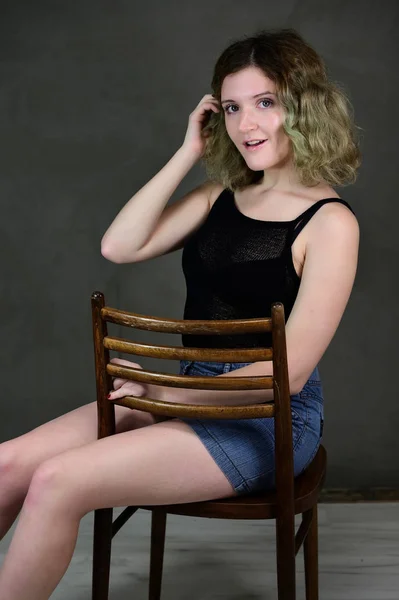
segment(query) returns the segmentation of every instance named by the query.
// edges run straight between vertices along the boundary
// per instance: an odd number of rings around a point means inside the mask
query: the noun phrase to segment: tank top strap
[[[293,226],[291,230],[291,235],[289,240],[287,240],[289,245],[292,245],[298,235],[316,212],[325,204],[333,202],[338,202],[343,204],[349,208],[353,214],[355,214],[353,210],[349,204],[344,200],[337,198],[327,198],[318,201],[310,207],[295,219],[292,221]]]

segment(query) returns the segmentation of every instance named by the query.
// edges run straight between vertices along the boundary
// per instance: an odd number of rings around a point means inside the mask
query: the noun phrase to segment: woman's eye
[[[224,112],[226,112],[228,114],[232,114],[229,110],[230,108],[235,107],[237,106],[232,104],[231,104],[226,106],[225,105]],[[272,105],[273,103],[273,101],[269,99],[263,99],[258,103],[268,103],[268,105],[267,107]],[[232,112],[236,112],[235,110]]]
[[[269,99],[264,99],[262,100],[261,101],[261,102],[265,102],[269,103],[269,106],[273,104],[273,102]]]

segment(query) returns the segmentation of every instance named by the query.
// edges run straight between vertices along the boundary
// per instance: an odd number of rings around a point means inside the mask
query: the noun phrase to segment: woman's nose
[[[254,121],[251,116],[247,113],[243,114],[239,122],[239,130],[241,131],[245,131],[253,129],[257,127]]]

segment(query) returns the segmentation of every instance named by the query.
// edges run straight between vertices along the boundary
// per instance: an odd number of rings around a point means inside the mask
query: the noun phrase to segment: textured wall
[[[324,57],[333,78],[343,83],[354,105],[357,124],[363,128],[363,163],[357,184],[339,191],[353,206],[361,226],[360,261],[354,290],[338,331],[320,365],[326,399],[325,443],[329,452],[328,487],[399,486],[399,414],[395,378],[398,333],[397,298],[397,170],[397,41],[398,10],[396,2],[344,1],[310,0],[274,3],[206,0],[201,3],[156,1],[149,4],[117,1],[55,2],[2,2],[0,76],[0,181],[2,261],[1,324],[3,365],[0,440],[8,439],[95,398],[91,327],[90,296],[93,290],[103,290],[108,304],[141,313],[182,318],[186,289],[181,269],[181,251],[137,265],[115,265],[102,258],[99,240],[122,205],[164,165],[183,142],[189,114],[209,88],[214,59],[231,39],[264,27],[292,26],[298,29]],[[196,165],[172,196],[172,202],[205,178],[201,165]],[[138,332],[138,340],[179,344],[179,338]],[[168,361],[164,371],[176,371],[178,365]],[[136,358],[144,367],[152,362]]]

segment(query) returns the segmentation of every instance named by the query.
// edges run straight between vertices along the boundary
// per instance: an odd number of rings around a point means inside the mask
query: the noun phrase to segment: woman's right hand
[[[210,134],[207,132],[203,133],[203,130],[212,115],[212,111],[216,113],[220,112],[219,104],[215,97],[210,94],[206,94],[199,103],[189,117],[189,122],[184,141],[182,147],[199,159],[202,156],[205,149],[206,139]]]

